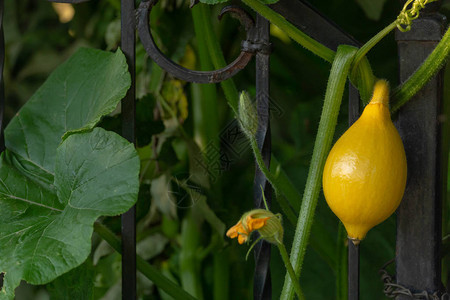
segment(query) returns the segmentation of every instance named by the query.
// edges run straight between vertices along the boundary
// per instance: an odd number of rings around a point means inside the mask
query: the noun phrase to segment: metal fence
[[[441,239],[441,213],[443,173],[440,124],[438,120],[442,110],[442,77],[439,73],[399,112],[396,124],[403,139],[408,161],[408,183],[404,199],[398,211],[397,220],[396,283],[388,280],[386,288],[387,295],[401,299],[411,299],[411,294],[418,299],[437,299],[442,294],[440,249]],[[256,62],[256,88],[259,123],[257,138],[265,163],[270,165],[271,141],[269,115],[269,63],[270,55],[269,22],[257,14],[255,21],[240,8],[235,6],[225,8],[222,13],[230,12],[236,15],[247,30],[247,39],[243,42],[240,56],[232,63],[221,70],[206,72],[188,70],[176,64],[162,54],[153,41],[149,27],[149,13],[156,0],[142,0],[137,9],[134,0],[121,0],[121,47],[127,58],[133,83],[122,103],[122,135],[131,142],[135,141],[135,34],[136,28],[149,56],[166,71],[176,77],[190,82],[205,83],[219,82],[232,76],[247,65],[254,55]],[[426,13],[416,21],[411,31],[404,33],[397,32],[398,54],[401,81],[406,80],[438,43],[443,33],[446,20],[438,12],[441,0],[427,7]],[[315,39],[334,50],[341,44],[359,45],[359,43],[303,0],[281,0],[270,7],[285,17],[290,22]],[[136,299],[136,249],[135,208],[122,215],[122,287],[123,299]],[[254,299],[271,299],[270,264],[270,245],[262,241],[255,249]],[[263,207],[261,186],[270,205],[271,186],[257,167],[254,182],[254,207]],[[350,289],[350,299],[358,299],[358,249],[349,242],[349,275],[356,286]],[[359,115],[359,96],[356,89],[350,85],[349,102],[349,124],[353,123]],[[3,71],[5,53],[3,27],[4,0],[0,0],[0,70]],[[0,87],[0,125],[3,118],[5,100],[2,75]],[[82,3],[90,0],[47,0],[52,2],[73,3]],[[0,150],[4,149],[3,132],[2,128]]]

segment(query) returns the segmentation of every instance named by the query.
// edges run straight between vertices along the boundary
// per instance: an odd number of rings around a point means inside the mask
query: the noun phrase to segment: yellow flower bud
[[[239,105],[239,122],[244,133],[249,137],[253,136],[256,134],[258,126],[258,119],[257,112],[256,108],[250,99],[249,94],[244,91],[240,94]]]
[[[270,211],[265,209],[254,209],[244,214],[236,225],[232,227],[227,231],[226,235],[231,238],[238,238],[239,245],[245,243],[253,231],[257,230],[263,239],[271,243],[277,244],[278,243],[282,243],[284,231],[281,222],[281,214],[274,214]]]

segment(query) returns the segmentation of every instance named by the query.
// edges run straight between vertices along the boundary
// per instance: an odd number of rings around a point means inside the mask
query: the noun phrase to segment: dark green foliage
[[[142,45],[137,43],[137,146],[141,162],[140,189],[137,205],[138,252],[167,278],[204,299],[252,299],[253,260],[244,261],[248,246],[226,239],[223,230],[235,224],[243,213],[253,207],[253,192],[254,160],[248,147],[239,147],[240,151],[230,151],[226,137],[233,117],[220,86],[197,86],[176,80],[156,66],[146,55]],[[70,23],[61,24],[49,1],[22,0],[5,2],[5,32],[7,48],[5,83],[7,99],[6,117],[9,121],[57,66],[83,45],[100,49],[115,50],[120,43],[120,0],[91,1],[75,6],[75,17]],[[273,153],[297,189],[303,191],[317,131],[330,65],[273,29],[271,39],[274,51],[271,56],[271,100],[274,110],[271,120]],[[336,299],[336,275],[339,271],[338,220],[330,211],[320,195],[302,273],[301,284],[307,299]],[[120,256],[94,235],[91,254],[86,263],[62,276],[46,286],[50,296],[56,299],[99,299],[103,297],[120,297]],[[151,21],[152,32],[158,45],[169,57],[187,67],[199,69],[211,65],[211,57],[199,56],[204,47],[200,37],[195,35],[194,25],[187,1],[162,0],[153,9]],[[310,0],[313,5],[362,43],[394,20],[401,7],[398,1],[368,0]],[[370,231],[361,247],[361,295],[367,300],[384,299],[377,269],[395,255],[395,216]],[[224,4],[211,5],[213,30],[229,63],[239,54],[241,40],[245,35],[240,29],[237,21],[226,15],[219,24],[215,17]],[[372,50],[368,56],[375,75],[390,80],[392,87],[397,83],[397,51],[392,33]],[[284,281],[285,271],[278,253],[273,249],[271,267],[274,299],[278,298]],[[100,115],[108,114],[100,123],[103,128],[121,133],[120,110],[116,110],[117,98]],[[249,66],[234,77],[238,90],[248,90],[254,96],[255,86],[254,60]],[[172,299],[147,279],[140,277],[138,287],[140,299]],[[347,93],[344,93],[335,139],[347,128]],[[50,161],[43,161],[42,166],[53,166],[56,149],[65,130],[59,128],[49,149]],[[295,227],[284,217],[286,248],[290,249]],[[120,217],[105,217],[100,220],[118,234],[120,230]],[[23,140],[7,139],[9,147],[19,153],[24,145]],[[102,87],[106,90],[117,89],[124,93],[126,81],[116,80],[114,85]],[[92,79],[92,85],[79,101],[90,101],[97,81]],[[43,288],[20,285],[18,295],[23,291],[41,293]],[[97,118],[82,125],[69,128],[76,130],[97,122]],[[53,178],[42,176],[41,185],[53,183]],[[54,82],[47,94],[54,94],[60,86]],[[47,115],[47,109],[35,108],[32,113]],[[291,204],[298,215],[301,199]],[[274,212],[282,212],[275,199],[272,206]],[[17,128],[17,121],[12,121],[9,130]],[[75,79],[85,78],[86,74],[75,74]],[[443,8],[444,13],[450,12],[448,2]],[[205,0],[210,4],[226,1]],[[32,130],[45,129],[44,123]],[[56,202],[56,196],[52,194],[48,199]],[[72,293],[64,290],[74,286]]]

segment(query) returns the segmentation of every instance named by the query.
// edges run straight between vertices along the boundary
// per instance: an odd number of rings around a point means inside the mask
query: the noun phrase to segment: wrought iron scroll
[[[247,36],[246,40],[242,42],[242,49],[240,55],[229,65],[221,69],[213,71],[197,71],[187,69],[175,63],[163,54],[156,45],[149,29],[149,18],[152,7],[157,3],[157,0],[143,0],[140,5],[137,11],[138,23],[138,30],[140,39],[147,53],[159,66],[170,74],[175,77],[189,82],[202,83],[217,83],[227,79],[233,76],[247,65],[256,52],[261,50],[263,45],[256,40],[256,30],[254,22],[250,15],[237,6],[226,6],[219,15],[219,20],[226,13],[230,13],[239,20],[246,30]]]

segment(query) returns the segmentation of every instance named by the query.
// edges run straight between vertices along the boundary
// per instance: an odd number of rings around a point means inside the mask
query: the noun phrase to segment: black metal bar
[[[254,23],[250,16],[238,6],[228,6],[224,8],[219,16],[219,20],[224,13],[231,12],[244,26],[247,33],[247,38],[242,44],[242,49],[240,55],[232,63],[221,69],[212,71],[197,71],[187,69],[175,63],[163,54],[156,45],[150,32],[149,25],[150,12],[153,6],[156,4],[157,0],[145,0],[140,3],[138,10],[138,29],[140,39],[147,53],[159,66],[170,74],[175,77],[189,82],[202,83],[217,83],[233,76],[246,66],[256,52],[260,50],[262,45],[255,37]]]
[[[314,39],[318,41],[333,50],[336,50],[339,45],[344,44],[360,47],[360,43],[334,23],[323,15],[308,2],[300,0],[281,0],[276,3],[269,6],[274,10],[283,16],[287,20]]]
[[[355,245],[352,240],[353,239],[348,239],[348,300],[359,300],[359,271],[360,267],[359,266],[360,262],[359,257],[359,242]]]
[[[270,166],[271,150],[270,119],[269,113],[270,109],[269,92],[269,66],[270,52],[258,52],[256,56],[256,94],[258,117],[258,128],[256,136],[258,147],[261,150],[265,165]],[[263,240],[255,248],[255,262],[254,285],[254,299],[262,300],[263,299],[271,299],[272,289],[271,291],[270,262],[271,245]],[[262,196],[262,189],[264,190],[264,194],[269,206],[271,199],[271,187],[267,180],[258,167],[256,166],[254,184],[254,205],[258,208],[265,208]],[[269,22],[261,16],[257,15],[256,20],[256,25],[258,40],[269,48]]]
[[[135,27],[135,4],[134,0],[121,0],[121,47],[127,59],[130,75],[131,73],[131,86],[122,102],[122,135],[130,142],[135,143]],[[130,210],[122,215],[122,299],[127,300],[133,300],[137,299],[136,288],[136,213],[135,205]]]
[[[442,77],[439,73],[414,97],[400,110],[396,124],[404,143],[408,165],[408,176],[406,190],[401,204],[397,212],[397,224],[396,275],[397,283],[409,289],[413,292],[425,291],[432,293],[440,290],[441,284],[441,259],[440,254],[441,232],[441,203],[442,183],[440,179],[440,131],[438,117],[441,111]],[[413,22],[412,30],[405,33],[397,32],[396,37],[398,47],[400,70],[400,80],[405,81],[424,60],[440,40],[443,33],[445,19],[436,12],[422,16]],[[395,299],[411,299],[408,297],[400,295]]]

